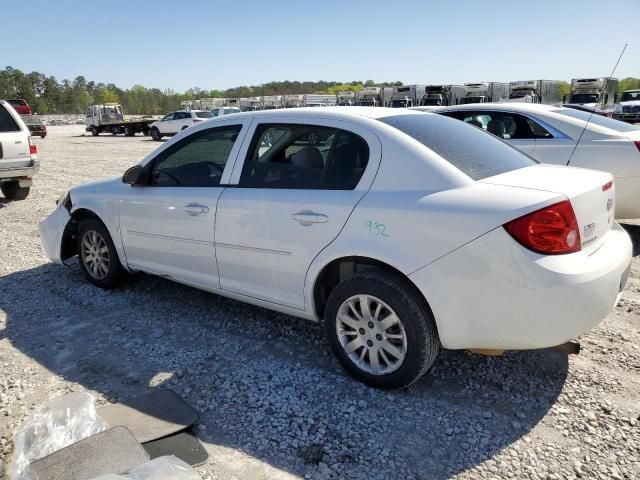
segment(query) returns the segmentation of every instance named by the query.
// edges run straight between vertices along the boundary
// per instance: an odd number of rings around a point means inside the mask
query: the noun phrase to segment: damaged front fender
[[[49,216],[39,223],[39,229],[42,245],[48,258],[55,263],[63,264],[64,257],[61,250],[62,240],[64,234],[71,222],[71,216],[69,212],[63,205],[59,205]]]

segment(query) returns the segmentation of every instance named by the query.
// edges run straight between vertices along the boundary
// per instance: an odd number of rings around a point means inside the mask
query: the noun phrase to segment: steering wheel
[[[153,172],[154,177],[161,174],[165,175],[174,180],[177,185],[180,185],[181,183],[178,179],[177,177],[172,174],[167,172],[168,171],[161,171],[157,170]]]

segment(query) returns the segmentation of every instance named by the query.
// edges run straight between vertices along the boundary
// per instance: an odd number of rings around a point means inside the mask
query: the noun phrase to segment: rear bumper
[[[31,160],[28,166],[18,167],[4,168],[0,167],[0,179],[6,179],[20,177],[31,177],[35,175],[39,170],[40,164],[39,160]]]
[[[70,213],[60,204],[49,216],[39,223],[39,229],[42,245],[48,258],[52,261],[56,263],[62,264],[61,257],[61,241],[64,230],[70,219]]]
[[[443,347],[453,349],[471,348],[486,349],[525,349],[544,348],[561,344],[593,328],[607,316],[619,299],[631,259],[632,247],[629,235],[616,223],[600,247],[590,254],[583,252],[568,255],[542,256],[529,251],[515,242],[503,228],[496,229],[409,276],[423,293],[434,313]]]

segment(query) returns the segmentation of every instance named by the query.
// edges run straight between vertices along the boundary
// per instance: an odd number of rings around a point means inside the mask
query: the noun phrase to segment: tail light
[[[36,154],[38,153],[37,146],[32,141],[31,137],[29,137],[29,142],[30,156],[38,155]]]
[[[504,225],[508,233],[518,242],[525,247],[535,252],[550,255],[574,253],[581,250],[581,242],[577,220],[570,202],[566,200],[523,216]]]
[[[640,141],[634,141],[635,146],[637,147],[640,152]]]

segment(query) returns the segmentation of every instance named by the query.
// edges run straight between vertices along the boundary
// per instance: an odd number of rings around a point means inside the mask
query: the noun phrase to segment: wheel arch
[[[407,275],[397,268],[385,262],[375,258],[364,256],[350,255],[335,258],[324,265],[314,277],[311,292],[311,299],[314,316],[320,321],[324,319],[324,314],[327,301],[332,290],[341,282],[359,273],[374,270],[383,270],[399,277],[433,315],[433,312],[428,301],[413,281]]]

